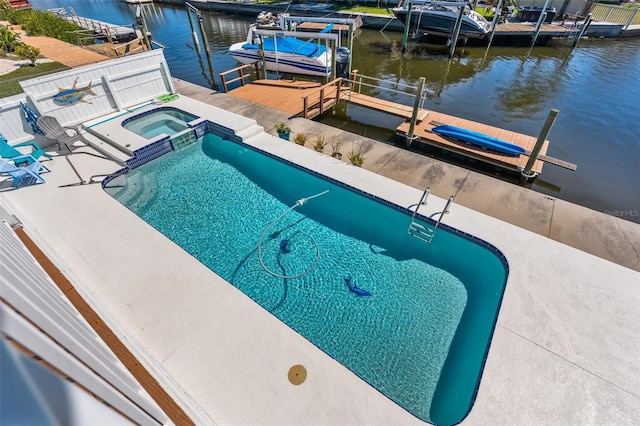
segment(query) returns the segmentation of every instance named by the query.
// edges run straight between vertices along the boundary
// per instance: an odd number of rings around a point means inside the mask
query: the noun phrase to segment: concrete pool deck
[[[0,192],[1,204],[24,223],[24,228],[116,332],[126,342],[198,424],[409,424],[424,424],[364,382],[235,289],[105,193],[98,184],[58,188],[78,180],[62,156],[48,162],[47,184]],[[503,301],[476,401],[464,424],[640,424],[640,276],[638,272],[456,203],[444,223],[488,241],[502,251],[509,262],[510,272]],[[276,112],[267,117],[257,106],[239,105],[227,97],[199,88],[205,103],[193,99],[179,87],[180,98],[168,105],[190,111],[246,135],[245,142],[405,207],[416,203],[422,191],[409,182],[402,183],[260,132],[251,117],[267,128],[280,119]],[[114,172],[119,166],[92,156],[70,156],[83,176]],[[295,387],[286,379],[290,366],[302,363],[309,374],[303,384]],[[388,149],[401,150],[385,145],[385,151],[368,150],[364,164],[384,162]],[[117,140],[122,136],[118,121],[128,117],[124,115],[99,129]],[[242,108],[243,117],[207,104],[208,98]],[[421,212],[426,215],[442,210],[444,199],[433,196]],[[294,119],[292,128],[314,134],[315,123]],[[128,133],[125,140],[133,145],[145,142]],[[399,176],[410,176],[410,166],[399,171]]]

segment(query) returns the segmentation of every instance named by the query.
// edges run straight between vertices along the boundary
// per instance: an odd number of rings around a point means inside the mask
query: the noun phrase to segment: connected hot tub
[[[192,114],[173,107],[160,107],[137,115],[129,118],[122,122],[123,127],[147,139],[152,139],[162,134],[173,135],[189,128],[189,123],[199,118],[198,116]]]

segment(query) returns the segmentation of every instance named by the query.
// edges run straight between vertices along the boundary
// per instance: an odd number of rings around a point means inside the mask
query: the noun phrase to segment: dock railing
[[[312,118],[325,112],[326,110],[339,102],[343,78],[340,77],[322,86],[317,90],[303,97],[303,118]],[[326,93],[329,89],[330,93]]]
[[[258,61],[252,63],[243,65],[226,71],[219,74],[224,94],[228,92],[228,85],[237,81],[239,81],[241,86],[245,86],[247,78],[251,82],[252,77],[260,75]],[[233,73],[237,73],[237,77],[227,80],[227,75],[231,74]]]
[[[418,94],[416,93],[411,93],[411,91],[416,92],[418,87],[407,84],[380,79],[364,75],[358,73],[358,70],[353,70],[350,75],[351,79],[345,79],[346,82],[350,84],[351,92],[354,93],[362,93],[362,86],[374,88],[384,91],[404,95],[415,98]],[[427,95],[434,95],[436,92],[429,90],[424,90],[424,92],[419,94],[420,96],[420,108],[423,108],[424,102],[426,101]],[[409,88],[409,92],[405,90]]]

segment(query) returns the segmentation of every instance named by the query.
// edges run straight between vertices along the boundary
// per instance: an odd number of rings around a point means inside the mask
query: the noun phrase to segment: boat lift
[[[266,36],[277,37],[283,37],[288,36],[292,37],[310,39],[329,40],[333,41],[331,48],[332,54],[332,71],[331,80],[335,79],[336,61],[336,50],[340,45],[342,37],[341,33],[326,33],[283,30],[289,28],[293,28],[297,23],[308,22],[348,25],[348,31],[347,37],[349,52],[352,52],[353,40],[355,30],[358,26],[358,20],[350,18],[332,18],[310,17],[295,17],[284,14],[279,17],[279,24],[281,29],[255,29],[254,33],[260,37],[262,45],[262,37]],[[348,76],[351,72],[351,60],[349,60],[347,72]],[[266,74],[266,65],[263,58],[262,70]],[[266,79],[266,75],[262,76]]]
[[[450,42],[451,40],[450,47],[449,56],[453,57],[462,25],[466,3],[458,2],[435,1],[431,0],[407,0],[406,4],[407,10],[407,14],[405,20],[405,26],[402,43],[402,51],[404,52],[406,48],[409,31],[411,24],[411,15],[412,5],[423,5],[436,4],[439,6],[444,6],[455,7],[459,9],[459,13],[451,35]]]

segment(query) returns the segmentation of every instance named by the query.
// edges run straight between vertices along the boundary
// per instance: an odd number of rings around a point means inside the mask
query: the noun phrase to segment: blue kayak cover
[[[265,37],[263,43],[265,51],[276,51],[276,46],[278,52],[295,54],[308,57],[314,58],[319,56],[326,51],[326,47],[317,43],[309,41],[305,41],[291,37],[276,38],[270,37]],[[260,50],[260,44],[246,43],[241,48],[248,50]]]
[[[522,147],[494,137],[481,133],[450,125],[441,125],[433,128],[432,131],[437,134],[465,142],[490,150],[510,156],[518,156],[527,152]]]

